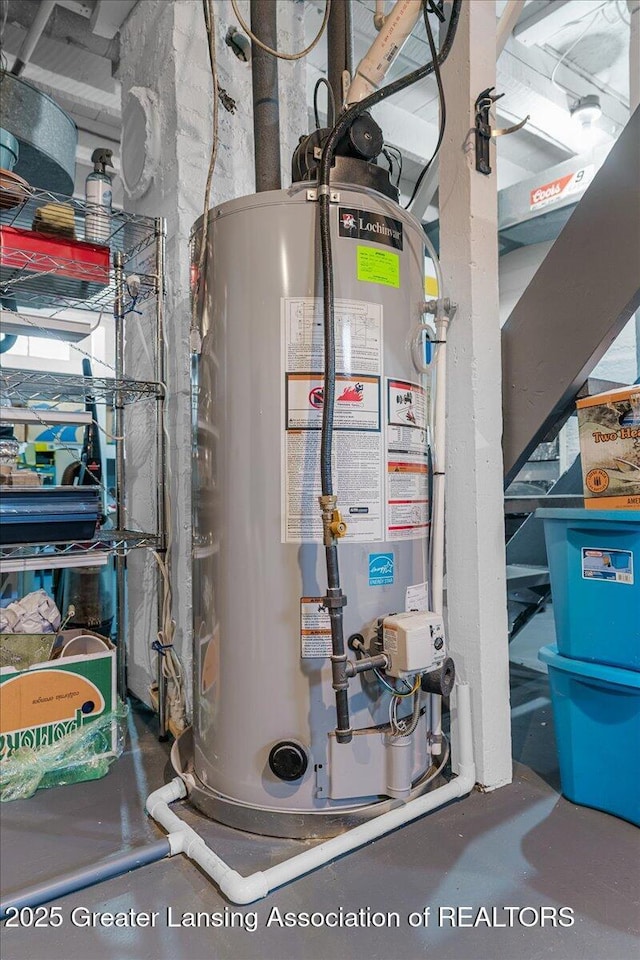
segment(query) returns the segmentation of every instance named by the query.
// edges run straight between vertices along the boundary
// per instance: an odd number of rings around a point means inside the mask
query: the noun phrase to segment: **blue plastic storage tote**
[[[604,665],[575,660],[559,655],[556,645],[540,649],[539,658],[548,665],[556,737],[563,794],[573,802],[605,811],[640,825],[640,673]]]
[[[640,511],[569,509],[544,508],[535,512],[544,522],[558,649],[562,655],[580,660],[588,660],[640,671]]]

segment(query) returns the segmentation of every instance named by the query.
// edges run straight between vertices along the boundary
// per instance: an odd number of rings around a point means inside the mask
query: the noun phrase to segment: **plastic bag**
[[[13,602],[0,610],[0,632],[4,633],[25,634],[50,633],[57,631],[61,622],[61,615],[54,601],[45,590],[41,589],[28,594],[21,599]]]
[[[21,747],[11,757],[0,763],[0,802],[30,798],[37,790],[102,778],[106,775],[112,762],[122,754],[126,737],[128,706],[119,701],[116,709],[59,739],[54,743],[36,750],[30,747]]]

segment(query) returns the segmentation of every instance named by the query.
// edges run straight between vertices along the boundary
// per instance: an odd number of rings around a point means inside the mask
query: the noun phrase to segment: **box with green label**
[[[51,746],[66,736],[112,714],[116,706],[116,650],[111,647],[103,652],[87,655],[60,658],[37,664],[22,671],[9,666],[0,669],[0,764],[15,754],[20,748],[27,747],[37,751]],[[108,734],[103,743],[104,756],[113,750],[112,736]],[[98,751],[93,758],[101,756]]]

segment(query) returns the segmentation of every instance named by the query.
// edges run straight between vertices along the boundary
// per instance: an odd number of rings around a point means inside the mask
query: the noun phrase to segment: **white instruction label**
[[[426,535],[428,527],[429,502],[428,477],[427,393],[420,384],[396,379],[387,379],[387,462],[386,495],[387,505],[386,540],[416,539]]]
[[[381,379],[382,357],[382,307],[378,304],[339,300],[336,304],[336,358],[338,370],[335,395],[332,474],[340,511],[347,525],[346,541],[367,542],[382,541],[384,529],[383,506],[384,489]],[[324,362],[322,301],[317,298],[291,298],[282,300],[283,414],[284,428],[282,448],[282,542],[293,543],[322,541],[322,520],[317,500],[321,491],[320,472],[321,431],[324,402]]]
[[[323,605],[324,598],[318,597],[303,597],[300,601],[300,624],[301,658],[305,659],[330,657],[332,650],[330,617]]]
[[[428,611],[429,607],[428,602],[428,581],[423,583],[407,586],[405,593],[405,612],[419,612]]]
[[[334,306],[336,341],[336,369],[344,373],[382,374],[382,305],[353,300],[335,299]],[[283,300],[284,370],[291,372],[304,372],[324,369],[324,341],[323,302],[321,298],[288,298]]]
[[[634,584],[633,557],[632,552],[616,549],[582,548],[582,578],[592,580],[600,580],[628,584]]]
[[[384,627],[383,636],[384,651],[390,654],[397,654],[398,650],[398,633],[396,627]]]

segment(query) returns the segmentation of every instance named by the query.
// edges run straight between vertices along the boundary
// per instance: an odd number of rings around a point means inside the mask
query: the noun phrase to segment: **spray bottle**
[[[105,148],[98,148],[92,152],[91,160],[94,165],[94,171],[88,175],[86,182],[86,201],[93,206],[86,214],[85,223],[85,239],[90,242],[107,244],[111,232],[110,221],[112,206],[112,181],[106,170],[107,166],[113,168],[112,159],[112,150]]]

